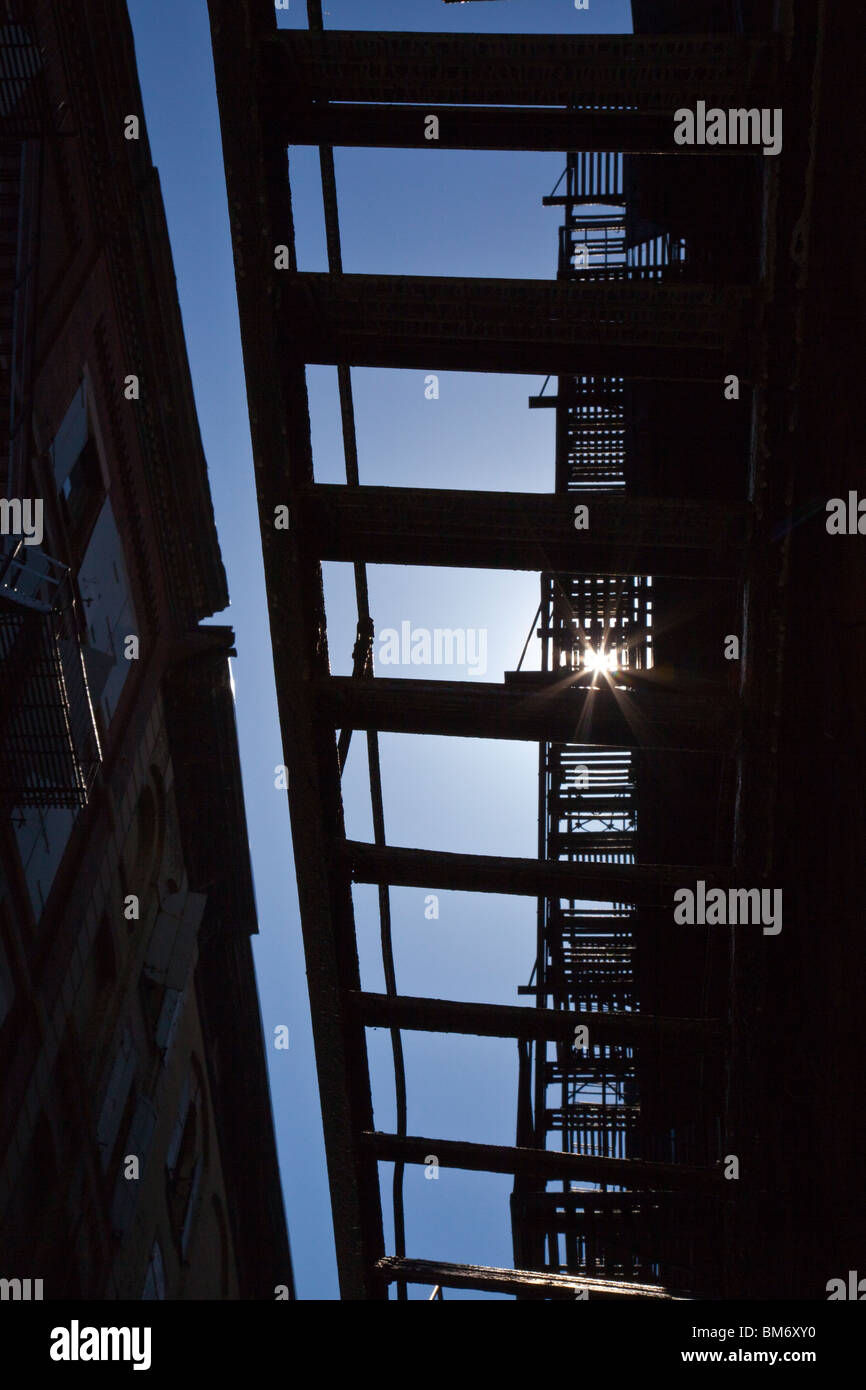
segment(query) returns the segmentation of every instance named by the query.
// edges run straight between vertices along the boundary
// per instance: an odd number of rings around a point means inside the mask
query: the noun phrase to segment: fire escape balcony
[[[49,120],[49,106],[41,77],[43,59],[29,28],[22,23],[16,23],[10,7],[8,22],[0,27],[0,136],[9,140],[39,138],[45,133]]]
[[[19,543],[0,560],[0,803],[6,807],[78,808],[86,804],[101,760],[101,752],[67,567]]]

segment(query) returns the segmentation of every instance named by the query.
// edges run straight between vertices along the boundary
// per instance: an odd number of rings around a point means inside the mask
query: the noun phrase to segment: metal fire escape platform
[[[101,761],[100,741],[90,693],[72,585],[66,565],[45,554],[39,546],[10,536],[0,554],[0,804],[7,808],[77,808],[86,804]],[[43,142],[62,135],[67,110],[53,104],[46,84],[43,57],[28,26],[24,9],[7,5],[6,23],[0,27],[0,384],[0,436],[8,445],[0,487],[9,505],[30,487],[32,391],[39,223]]]
[[[85,805],[101,761],[101,751],[66,566],[20,543],[0,561],[0,801],[5,807],[79,807]]]

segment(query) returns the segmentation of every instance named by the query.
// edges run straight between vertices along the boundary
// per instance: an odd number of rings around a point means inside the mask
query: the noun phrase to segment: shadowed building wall
[[[230,678],[231,630],[199,624],[229,603],[191,387],[158,176],[150,160],[128,16],[121,0],[92,0],[72,7],[41,0],[12,8],[0,32],[0,350],[3,390],[4,495],[43,502],[44,533],[35,546],[4,535],[0,578],[0,1061],[4,1084],[0,1131],[0,1276],[43,1278],[45,1298],[273,1298],[276,1284],[293,1287],[250,939],[257,931]]]

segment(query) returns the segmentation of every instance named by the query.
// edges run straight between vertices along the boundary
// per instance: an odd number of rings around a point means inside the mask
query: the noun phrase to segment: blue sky
[[[337,1299],[338,1290],[286,796],[273,785],[281,754],[206,0],[129,0],[150,144],[161,179],[201,429],[232,603],[223,619],[235,626],[237,715],[260,932],[255,949],[283,1183],[299,1298]],[[345,271],[553,278],[556,264],[557,210],[541,208],[565,164],[556,154],[341,149],[335,155]],[[427,399],[423,371],[352,370],[362,483],[532,491],[553,490],[553,412],[527,410],[527,397],[540,389],[541,378],[439,372],[439,399]],[[537,852],[537,744],[384,735],[380,738],[387,838],[396,845],[532,856]],[[535,959],[535,902],[528,899],[442,892],[438,920],[426,920],[424,890],[397,889],[391,894],[397,986],[404,993],[514,1003]],[[463,628],[487,631],[487,681],[516,666],[539,599],[537,575],[376,566],[368,569],[377,658],[383,628]],[[405,1034],[409,1133],[512,1144],[516,1110],[516,1044],[502,1040]],[[507,1177],[443,1170],[435,1183],[410,1165],[405,1182],[407,1254],[506,1266],[512,1263]],[[324,0],[327,28],[536,32],[623,32],[631,29],[629,0],[591,0],[589,11],[576,11],[571,0],[518,0],[446,6],[439,0]],[[289,153],[301,270],[326,270],[317,151],[302,148]],[[308,368],[316,479],[345,482],[335,368]],[[351,567],[332,563],[325,572],[332,671],[349,674],[356,618]],[[347,828],[353,838],[372,839],[364,738],[355,739],[344,778]],[[354,892],[364,988],[383,990],[375,889]],[[395,1126],[393,1073],[388,1034],[368,1032],[377,1129]],[[385,675],[465,678],[465,667],[376,667]],[[295,0],[277,19],[285,27],[306,27],[306,6]],[[390,1169],[381,1165],[387,1242],[391,1245]],[[273,1049],[274,1028],[289,1026],[290,1050]]]

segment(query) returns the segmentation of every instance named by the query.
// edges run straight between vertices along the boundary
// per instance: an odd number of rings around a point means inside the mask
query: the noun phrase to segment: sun
[[[615,673],[619,668],[614,653],[598,652],[587,646],[582,653],[582,660],[584,669],[595,673],[602,672]]]

